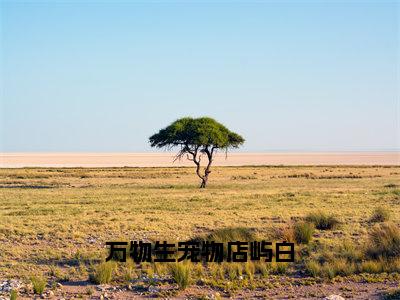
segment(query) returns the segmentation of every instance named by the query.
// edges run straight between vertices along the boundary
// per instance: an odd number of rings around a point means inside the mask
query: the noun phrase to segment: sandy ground
[[[30,167],[125,167],[160,167],[183,166],[192,166],[193,163],[184,159],[180,161],[173,162],[174,157],[174,153],[165,152],[163,153],[0,153],[0,168],[7,168]],[[223,166],[261,165],[400,165],[400,152],[344,152],[342,153],[229,153],[227,159],[224,153],[218,153],[215,159],[214,165]]]

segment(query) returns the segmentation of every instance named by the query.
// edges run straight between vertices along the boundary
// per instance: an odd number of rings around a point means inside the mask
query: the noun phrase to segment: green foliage
[[[322,230],[328,230],[333,229],[340,223],[334,216],[330,216],[322,212],[316,212],[308,215],[306,218],[307,221],[313,223],[317,229]]]
[[[34,293],[37,294],[42,294],[44,291],[47,283],[45,279],[41,277],[36,276],[32,276],[34,277],[31,277],[31,281],[33,288]]]
[[[236,148],[244,143],[244,139],[236,133],[230,131],[223,125],[211,118],[207,117],[197,118],[186,117],[177,120],[167,127],[161,130],[156,134],[152,135],[149,139],[151,146],[160,148],[177,146],[181,145],[200,146],[205,146],[223,149]]]
[[[184,290],[190,283],[190,266],[185,264],[179,263],[175,263],[170,265],[170,271],[171,275],[174,280],[178,285],[180,289]]]
[[[400,231],[399,227],[394,224],[385,224],[385,223],[373,228],[370,232],[370,242],[366,252],[367,256],[374,258],[381,258],[379,257],[388,258],[395,258],[400,256]]]
[[[299,222],[294,225],[294,235],[295,239],[298,244],[308,244],[310,241],[314,232],[314,225],[310,223],[306,222]]]
[[[104,262],[98,265],[95,269],[89,276],[90,281],[96,284],[106,284],[111,282],[112,280],[113,274],[115,270],[116,266],[115,262],[110,261],[108,262]]]
[[[390,218],[390,211],[383,207],[377,207],[374,211],[370,219],[371,222],[384,222],[389,220]]]

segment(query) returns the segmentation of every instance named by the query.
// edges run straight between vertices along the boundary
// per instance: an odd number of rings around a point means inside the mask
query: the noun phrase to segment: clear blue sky
[[[247,141],[242,151],[325,151],[394,150],[400,148],[399,61],[399,3],[382,1],[276,2],[163,2],[68,2],[33,2],[1,1],[1,108],[0,151],[120,151],[124,152],[149,151],[148,137],[177,118],[184,116],[212,116],[243,136]]]

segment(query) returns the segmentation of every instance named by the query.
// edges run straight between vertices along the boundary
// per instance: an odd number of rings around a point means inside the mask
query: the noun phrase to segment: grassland
[[[400,167],[381,166],[365,167],[326,166],[320,167],[256,167],[216,167],[211,174],[207,189],[198,189],[198,182],[192,168],[50,168],[0,169],[0,278],[9,278],[31,281],[33,276],[43,277],[50,287],[51,283],[86,281],[106,255],[105,242],[113,240],[156,240],[181,241],[204,235],[226,228],[244,228],[261,239],[278,240],[296,240],[294,228],[299,221],[312,223],[319,214],[334,219],[334,227],[313,230],[311,242],[297,245],[296,263],[288,266],[274,266],[264,272],[257,266],[241,266],[236,279],[230,266],[205,267],[191,266],[192,282],[188,290],[193,294],[200,293],[202,286],[226,296],[272,289],[281,275],[291,284],[300,277],[298,284],[311,285],[353,276],[353,280],[399,282],[400,264],[397,243],[386,253],[371,254],[374,230],[380,236],[379,231],[389,226],[394,232],[400,228]],[[142,273],[152,277],[171,273],[162,266],[116,266],[111,283],[120,285],[129,282],[137,285]],[[166,295],[179,295],[186,292],[172,289]],[[227,282],[232,282],[233,289],[226,288]]]

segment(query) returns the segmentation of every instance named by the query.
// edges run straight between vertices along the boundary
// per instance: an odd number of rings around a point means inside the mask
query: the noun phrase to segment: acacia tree
[[[171,149],[178,146],[180,149],[174,160],[180,159],[186,155],[187,159],[193,161],[196,166],[196,173],[201,180],[200,188],[205,188],[207,184],[208,178],[215,153],[220,149],[226,152],[232,148],[237,148],[246,141],[240,135],[229,130],[223,125],[212,118],[206,117],[196,118],[186,117],[177,120],[165,128],[150,137],[149,141],[152,147]],[[201,166],[201,160],[204,154],[208,160],[203,173]]]

